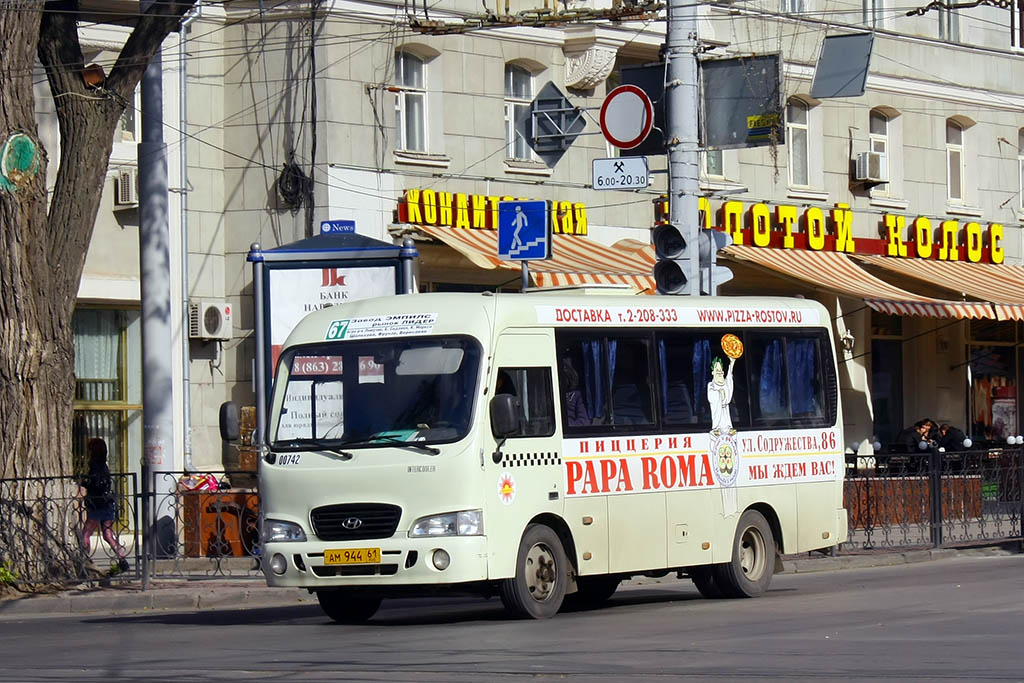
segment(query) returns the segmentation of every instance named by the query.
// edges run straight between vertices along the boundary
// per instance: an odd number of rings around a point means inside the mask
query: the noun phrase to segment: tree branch
[[[37,51],[39,59],[45,70],[52,94],[56,103],[59,97],[71,92],[85,94],[85,86],[80,75],[84,62],[78,36],[76,14],[77,4],[72,0],[62,0],[48,3],[42,17]]]
[[[184,0],[180,2],[153,2],[140,17],[135,27],[125,44],[106,82],[106,88],[131,102],[134,91],[151,59],[169,33],[178,28],[184,15],[195,5],[195,0]]]

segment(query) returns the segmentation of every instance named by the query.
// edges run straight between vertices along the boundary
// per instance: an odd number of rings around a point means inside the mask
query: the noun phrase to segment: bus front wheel
[[[758,597],[768,588],[774,568],[775,546],[771,529],[761,512],[751,509],[745,511],[740,517],[735,534],[730,562],[714,566],[714,577],[716,585],[722,592],[724,596],[734,598]]]
[[[348,624],[358,624],[369,620],[379,609],[382,599],[378,597],[359,595],[346,590],[317,590],[316,595],[321,607],[325,614],[337,623]]]
[[[568,578],[568,561],[558,535],[550,528],[541,524],[530,524],[524,533],[517,555],[515,577],[501,581],[499,592],[503,604],[507,610],[519,617],[538,619],[553,617],[559,610],[565,597]]]

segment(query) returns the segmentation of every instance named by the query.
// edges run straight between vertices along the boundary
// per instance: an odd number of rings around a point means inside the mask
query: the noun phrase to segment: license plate
[[[354,548],[350,549],[329,549],[324,551],[324,561],[326,565],[347,564],[376,564],[381,562],[381,553],[380,548]]]

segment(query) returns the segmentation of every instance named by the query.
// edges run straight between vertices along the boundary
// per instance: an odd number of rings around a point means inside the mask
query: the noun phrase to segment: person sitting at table
[[[904,452],[911,453],[919,452],[921,442],[927,443],[928,423],[924,420],[918,420],[912,427],[908,427],[902,430],[897,437],[895,442]]]
[[[944,448],[946,452],[963,450],[966,437],[965,433],[961,430],[952,426],[947,423],[942,423],[937,430],[939,435],[938,442],[939,447]]]

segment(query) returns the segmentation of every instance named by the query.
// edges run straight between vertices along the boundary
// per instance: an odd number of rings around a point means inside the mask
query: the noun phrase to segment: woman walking
[[[123,572],[129,569],[125,550],[118,541],[113,529],[113,523],[117,513],[116,501],[113,493],[112,478],[107,463],[107,445],[102,438],[92,438],[87,445],[89,471],[82,483],[85,490],[85,499],[86,520],[83,527],[81,542],[86,553],[90,555],[91,537],[99,527],[103,538],[117,556],[117,570]]]

